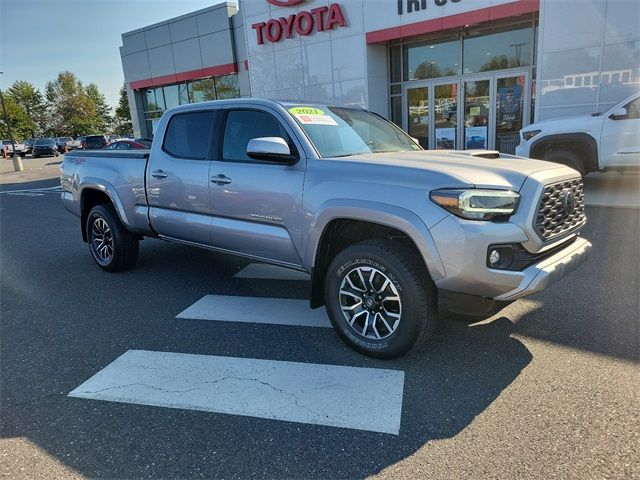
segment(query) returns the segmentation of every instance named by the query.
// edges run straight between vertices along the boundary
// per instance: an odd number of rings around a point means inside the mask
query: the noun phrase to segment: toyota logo
[[[576,205],[576,200],[575,196],[571,190],[565,189],[561,194],[561,199],[563,208],[566,215],[570,215],[574,212]]]
[[[306,0],[267,0],[267,2],[273,5],[280,7],[289,7],[294,6],[301,3]]]

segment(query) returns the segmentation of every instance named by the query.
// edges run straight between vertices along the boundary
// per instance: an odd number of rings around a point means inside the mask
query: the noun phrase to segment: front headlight
[[[522,136],[525,141],[528,141],[535,136],[541,132],[541,130],[531,130],[529,131],[524,131],[522,132]]]
[[[462,190],[458,189],[452,190],[439,190],[431,192],[430,197],[432,201],[446,210],[462,218],[473,220],[491,220],[505,218],[511,215],[516,211],[520,197],[518,193],[512,191],[500,190],[486,190],[474,189]]]

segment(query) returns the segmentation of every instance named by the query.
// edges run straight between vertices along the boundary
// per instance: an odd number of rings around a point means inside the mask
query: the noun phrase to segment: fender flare
[[[322,204],[318,210],[320,212],[311,226],[308,237],[309,241],[304,249],[303,264],[309,269],[315,266],[316,255],[325,231],[330,222],[337,219],[355,220],[384,225],[401,231],[415,243],[433,281],[445,277],[445,270],[435,243],[425,223],[413,212],[404,208],[380,202],[348,199],[332,199]]]
[[[530,158],[535,158],[534,155],[538,153],[537,151],[541,149],[545,143],[568,143],[572,142],[584,144],[588,149],[592,157],[585,159],[585,168],[589,171],[599,171],[599,159],[598,142],[593,136],[588,133],[582,132],[570,132],[566,133],[552,134],[541,137],[531,144],[529,151]]]
[[[107,195],[115,209],[118,216],[123,225],[128,228],[131,226],[120,198],[114,186],[108,182],[100,179],[90,177],[83,180],[78,189],[79,193],[78,199],[81,207],[81,216],[82,214],[82,203],[84,194],[86,190],[97,190]]]

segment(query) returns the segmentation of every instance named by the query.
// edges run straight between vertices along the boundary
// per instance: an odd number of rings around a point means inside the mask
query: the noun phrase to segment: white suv
[[[587,116],[578,116],[538,122],[528,126],[520,132],[521,140],[516,150],[518,156],[542,159],[567,165],[577,170],[583,175],[593,171],[616,170],[640,170],[640,91],[624,100],[605,113],[597,113]]]

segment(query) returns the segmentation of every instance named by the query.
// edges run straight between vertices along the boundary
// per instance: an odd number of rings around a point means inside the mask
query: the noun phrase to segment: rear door
[[[164,138],[155,140],[146,174],[147,192],[151,225],[156,232],[163,237],[210,246],[211,234],[211,218],[209,173],[211,162],[211,141],[216,109],[179,112],[169,118],[165,132]]]
[[[213,215],[211,241],[217,248],[276,263],[295,266],[301,265],[301,237],[303,185],[306,163],[301,147],[289,126],[280,113],[268,107],[257,107],[228,108],[223,111],[224,123],[220,125],[218,135],[220,139],[216,160],[212,162],[211,175],[211,201]],[[261,137],[280,137],[285,139],[298,159],[294,165],[286,165],[250,159],[246,152],[249,140]]]

